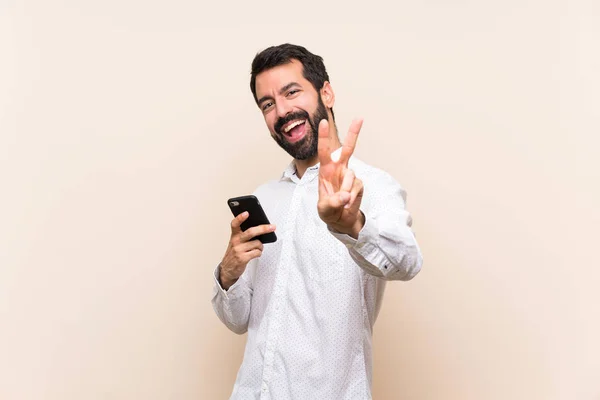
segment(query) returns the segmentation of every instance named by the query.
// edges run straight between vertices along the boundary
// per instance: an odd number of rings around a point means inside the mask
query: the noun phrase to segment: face
[[[321,119],[328,119],[327,108],[332,106],[333,95],[327,82],[319,94],[310,82],[303,77],[301,63],[293,59],[292,63],[285,64],[260,73],[256,78],[256,93],[258,100],[258,105],[262,112],[271,135],[278,144],[295,159],[304,160],[317,156],[318,126]],[[322,95],[324,95],[327,106],[323,101]]]

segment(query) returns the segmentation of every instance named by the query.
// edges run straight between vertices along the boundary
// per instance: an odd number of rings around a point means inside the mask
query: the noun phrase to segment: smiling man
[[[248,333],[245,353],[230,399],[324,399],[371,399],[372,334],[387,280],[411,280],[421,269],[422,257],[411,228],[412,220],[405,208],[406,191],[387,173],[352,156],[363,120],[353,120],[342,146],[338,136],[333,110],[335,96],[322,59],[300,46],[284,44],[267,48],[255,56],[252,67],[250,87],[272,137],[293,159],[279,178],[257,188],[255,192],[273,225],[262,225],[242,232],[240,225],[249,215],[242,214],[232,220],[230,240],[224,257],[215,270],[215,289],[212,301],[216,314],[229,329],[239,334]],[[276,230],[279,238],[277,242],[264,245],[253,237]]]

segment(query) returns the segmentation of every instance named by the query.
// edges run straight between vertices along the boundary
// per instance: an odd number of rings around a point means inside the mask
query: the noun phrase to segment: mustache
[[[275,133],[276,132],[281,135],[283,134],[282,129],[285,124],[291,121],[300,119],[304,119],[309,120],[309,114],[305,111],[299,111],[294,113],[286,115],[285,117],[281,118],[280,117],[274,126]]]

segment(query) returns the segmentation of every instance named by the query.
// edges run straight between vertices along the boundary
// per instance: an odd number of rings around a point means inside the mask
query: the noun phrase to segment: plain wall
[[[425,259],[423,270],[413,281],[389,284],[374,338],[374,399],[500,399],[549,400],[600,399],[600,313],[598,240],[600,97],[600,4],[596,1],[435,1],[296,3],[109,0],[105,1],[0,1],[0,396],[1,400],[162,399],[225,399],[230,394],[246,339],[227,331],[212,311],[212,271],[226,250],[231,216],[225,202],[228,197],[250,193],[260,184],[279,175],[290,160],[269,135],[248,88],[251,58],[266,46],[287,42],[297,43],[324,57],[337,99],[334,109],[342,137],[353,117],[365,117],[355,155],[391,173],[408,191],[408,206]]]

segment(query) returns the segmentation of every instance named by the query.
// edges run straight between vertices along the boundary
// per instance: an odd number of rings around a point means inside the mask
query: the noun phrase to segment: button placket
[[[275,348],[275,344],[279,335],[281,324],[282,307],[285,300],[285,291],[288,274],[288,268],[291,258],[293,241],[291,236],[298,212],[301,192],[299,184],[294,190],[288,215],[284,224],[284,228],[282,238],[283,244],[281,250],[281,255],[279,260],[278,271],[274,288],[273,299],[272,319],[266,341],[265,358],[265,362],[263,372],[263,395],[269,390],[266,384],[270,379],[272,374],[272,367],[274,359]]]

